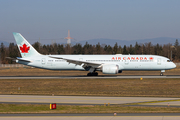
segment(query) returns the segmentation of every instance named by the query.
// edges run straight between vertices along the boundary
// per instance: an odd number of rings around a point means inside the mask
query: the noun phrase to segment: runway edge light
[[[51,105],[50,103],[50,109],[56,109],[56,103],[52,103]]]

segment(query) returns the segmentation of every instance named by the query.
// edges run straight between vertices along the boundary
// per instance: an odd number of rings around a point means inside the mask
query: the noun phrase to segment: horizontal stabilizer
[[[17,58],[6,57],[6,59],[9,59],[15,61],[17,60],[27,62],[33,62],[31,60],[22,58],[17,57]]]
[[[16,61],[16,58],[7,57],[5,58],[11,60]]]
[[[17,58],[17,60],[27,62],[33,62],[31,60],[23,58]]]

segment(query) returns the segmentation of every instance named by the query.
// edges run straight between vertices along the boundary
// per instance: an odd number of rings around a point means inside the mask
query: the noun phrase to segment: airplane
[[[54,70],[73,70],[88,71],[90,72],[86,75],[89,76],[98,76],[98,73],[95,71],[100,71],[104,74],[115,74],[122,73],[122,71],[161,71],[160,75],[163,76],[163,72],[166,70],[172,69],[176,67],[176,65],[169,59],[165,57],[156,55],[124,55],[120,54],[110,55],[43,55],[37,52],[32,46],[20,33],[16,33],[14,32],[13,34],[17,44],[19,50],[22,57],[18,57],[15,59],[17,63],[25,65],[43,69]]]

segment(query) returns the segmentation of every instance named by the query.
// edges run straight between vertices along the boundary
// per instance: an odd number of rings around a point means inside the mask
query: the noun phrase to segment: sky
[[[161,37],[165,37],[180,38],[180,0],[0,0],[0,41],[14,42],[15,41],[13,37],[12,32],[19,32],[31,43],[38,41],[45,44],[47,43],[51,43],[51,41],[57,42],[66,41],[62,39],[66,37],[69,29],[70,31],[71,37],[78,41],[101,38],[111,39],[126,40],[133,40],[154,38]]]

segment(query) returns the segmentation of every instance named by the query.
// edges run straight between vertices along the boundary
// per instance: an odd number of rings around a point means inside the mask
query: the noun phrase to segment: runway
[[[0,76],[0,79],[105,79],[109,78],[112,79],[126,79],[141,78],[180,78],[180,75],[173,75],[161,76],[155,75],[157,76],[153,75],[154,76],[148,75],[149,76],[145,75],[140,75],[142,76],[136,75],[138,76],[134,75],[130,75],[116,76],[106,76],[100,75],[102,76]]]

